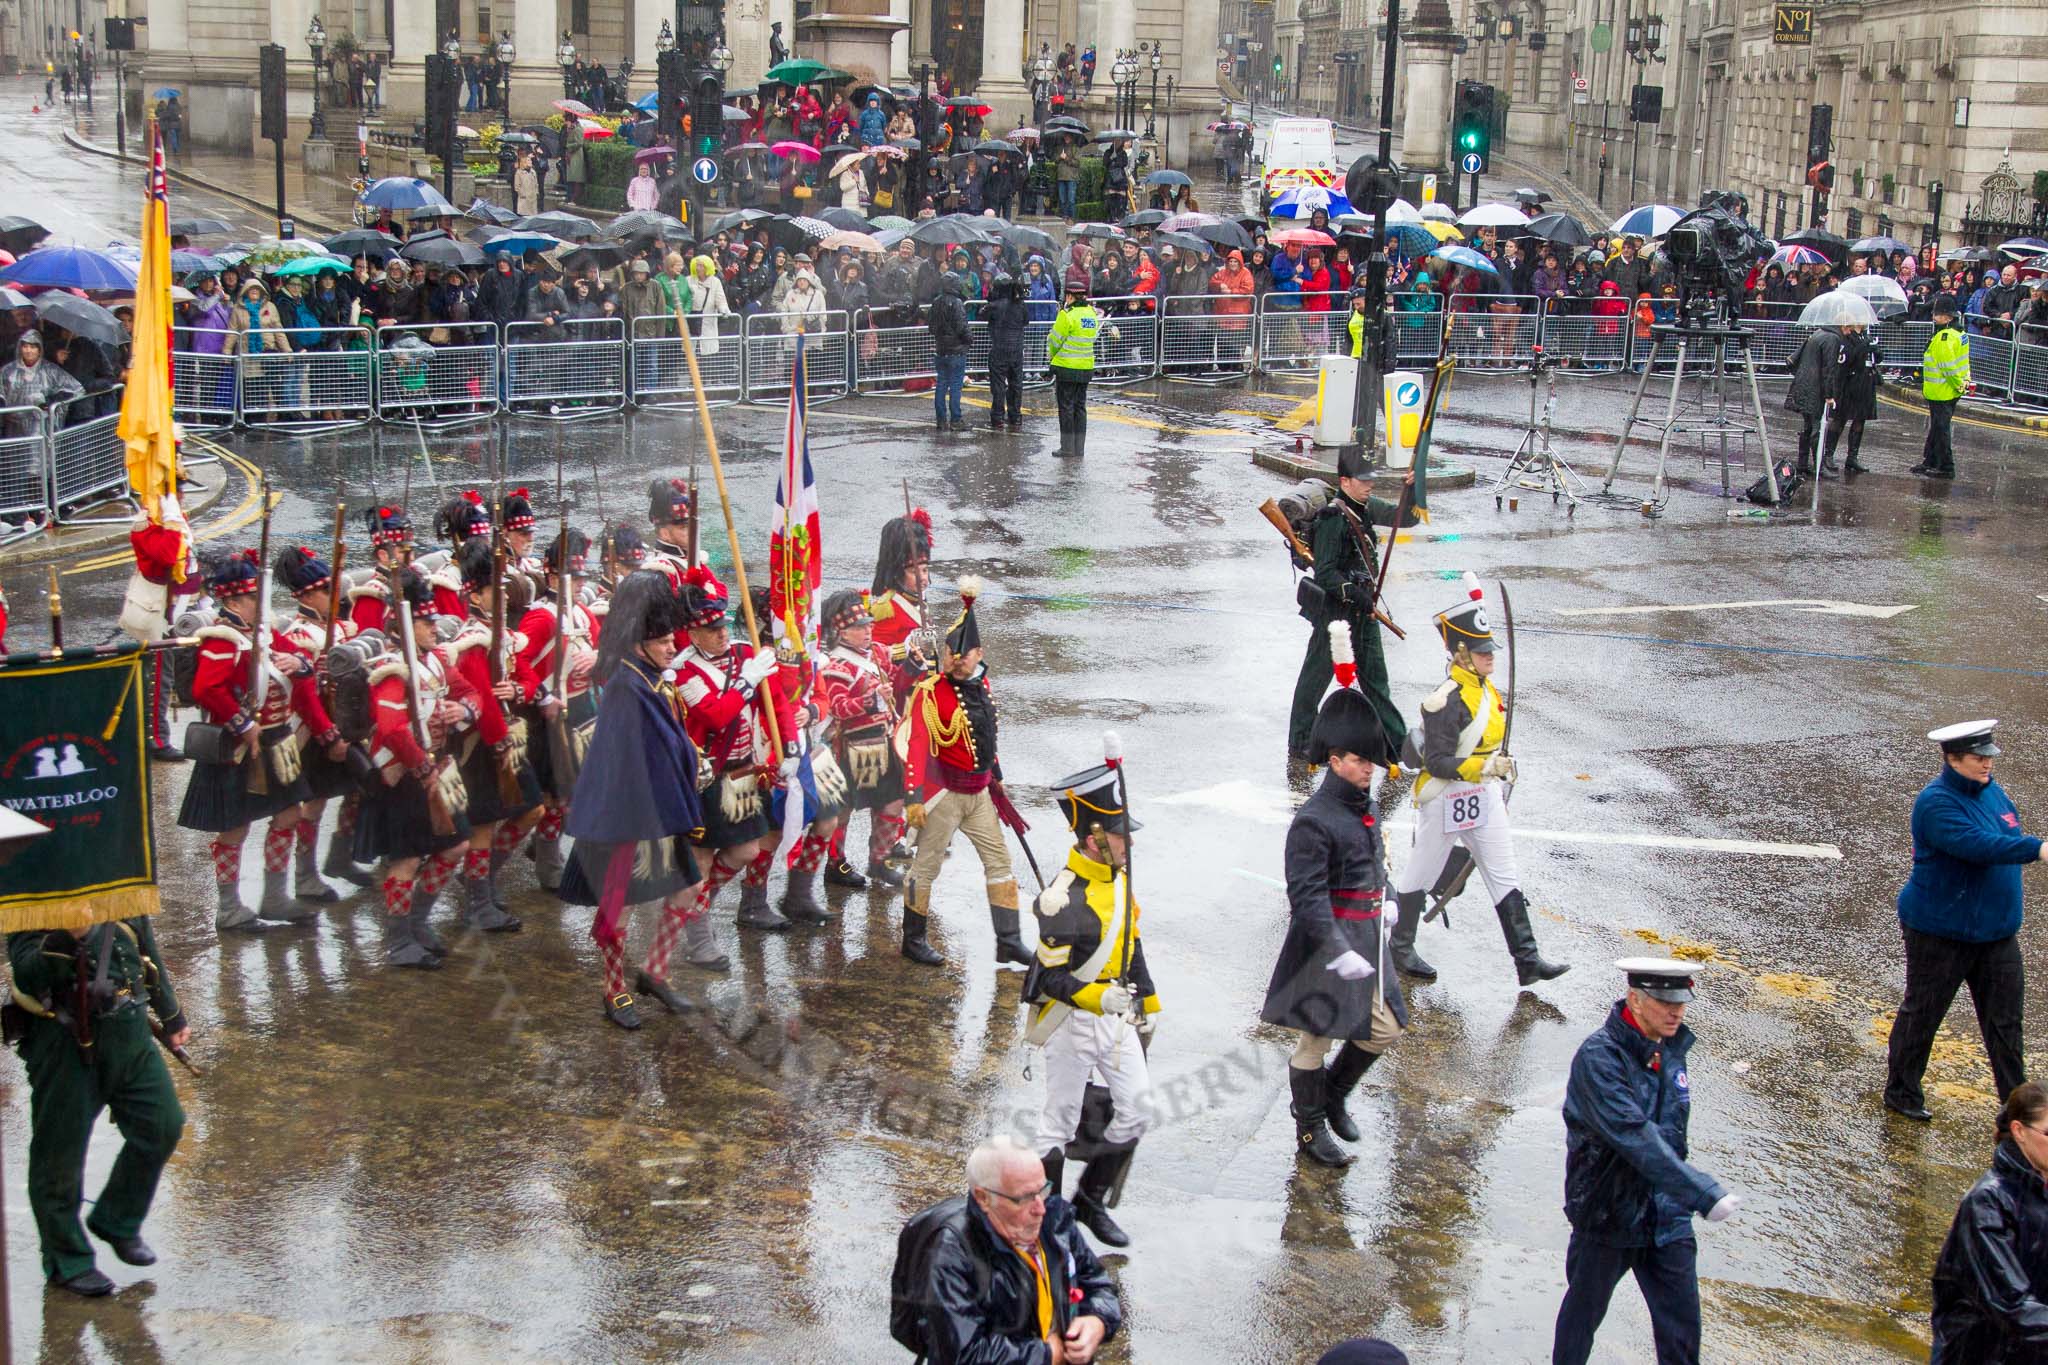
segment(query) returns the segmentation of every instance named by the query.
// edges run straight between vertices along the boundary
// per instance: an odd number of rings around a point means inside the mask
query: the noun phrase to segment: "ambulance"
[[[1298,185],[1317,184],[1342,192],[1342,172],[1338,166],[1333,122],[1319,118],[1277,118],[1266,141],[1260,207],[1261,217],[1269,214],[1272,200],[1284,191]]]

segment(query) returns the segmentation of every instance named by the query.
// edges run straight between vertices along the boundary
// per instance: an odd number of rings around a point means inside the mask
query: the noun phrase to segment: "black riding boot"
[[[1434,980],[1439,973],[1415,952],[1414,946],[1426,901],[1426,892],[1418,891],[1397,894],[1400,918],[1389,939],[1390,957],[1398,972],[1424,980]]]
[[[1033,954],[1022,944],[1020,929],[1020,914],[1017,908],[992,905],[990,911],[996,938],[996,960],[999,965],[1008,963],[1029,966],[1034,960]]]
[[[1291,1111],[1297,1127],[1297,1153],[1325,1166],[1342,1167],[1355,1161],[1354,1155],[1338,1146],[1331,1137],[1326,1122],[1327,1072],[1321,1067],[1305,1070],[1289,1065],[1289,1075],[1292,1097]]]
[[[1524,894],[1517,888],[1501,900],[1496,909],[1507,946],[1515,963],[1520,984],[1525,987],[1560,976],[1569,970],[1569,965],[1552,963],[1542,958],[1538,950]]]
[[[1347,1111],[1346,1101],[1378,1058],[1379,1054],[1367,1051],[1356,1043],[1346,1041],[1326,1070],[1325,1117],[1331,1132],[1344,1141],[1354,1143],[1360,1141],[1360,1130]]]
[[[1118,1179],[1132,1159],[1136,1142],[1122,1144],[1087,1162],[1083,1168],[1073,1205],[1076,1221],[1089,1230],[1105,1246],[1120,1248],[1128,1246],[1131,1240],[1110,1215],[1107,1201]]]

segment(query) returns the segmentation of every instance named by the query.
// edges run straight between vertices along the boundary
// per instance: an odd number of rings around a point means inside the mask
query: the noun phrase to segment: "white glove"
[[[1135,1029],[1142,1039],[1150,1039],[1156,1030],[1156,1015],[1148,1014],[1141,1014],[1135,1024]]]
[[[1100,997],[1101,1013],[1105,1018],[1125,1016],[1130,1013],[1134,999],[1129,988],[1121,984],[1112,984],[1104,989]]]
[[[1720,1223],[1726,1221],[1741,1206],[1742,1198],[1738,1195],[1730,1194],[1724,1196],[1704,1215],[1709,1223]]]
[[[2043,862],[2048,862],[2048,841],[2044,841],[2037,855],[2036,861]]]
[[[1516,780],[1516,766],[1514,760],[1507,755],[1495,754],[1485,759],[1480,773],[1482,780],[1500,780],[1512,783]]]
[[[1373,966],[1357,952],[1348,949],[1336,957],[1326,970],[1334,971],[1343,981],[1361,981],[1370,977],[1374,972]]]
[[[792,755],[783,758],[778,765],[778,776],[785,781],[797,775],[800,768],[800,756]]]
[[[773,652],[764,650],[753,654],[741,664],[740,679],[750,688],[757,688],[774,671],[778,664],[777,658]]]
[[[1383,897],[1383,924],[1387,931],[1391,932],[1401,922],[1401,908],[1399,902],[1391,893]]]

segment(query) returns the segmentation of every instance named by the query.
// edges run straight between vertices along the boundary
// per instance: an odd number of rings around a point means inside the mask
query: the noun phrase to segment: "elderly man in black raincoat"
[[[1329,1135],[1356,1143],[1361,1135],[1344,1102],[1378,1058],[1408,1026],[1408,1009],[1395,974],[1387,968],[1382,927],[1399,907],[1384,894],[1384,842],[1372,793],[1374,770],[1388,765],[1392,756],[1371,701],[1354,686],[1355,666],[1345,663],[1338,687],[1321,705],[1309,741],[1312,761],[1330,765],[1323,783],[1297,813],[1287,835],[1284,858],[1291,920],[1268,987],[1261,1019],[1301,1034],[1288,1068],[1299,1153],[1323,1165],[1343,1166],[1355,1159]],[[1324,1060],[1332,1041],[1342,1044],[1327,1067]],[[1337,653],[1349,659],[1348,633]],[[1328,629],[1347,632],[1341,620]]]

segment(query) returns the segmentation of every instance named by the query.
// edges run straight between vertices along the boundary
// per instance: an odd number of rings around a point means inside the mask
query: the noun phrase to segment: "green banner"
[[[0,932],[66,927],[155,913],[157,904],[151,789],[145,756],[143,654],[132,648],[112,657],[0,663],[0,803],[52,831],[23,842],[0,870]]]

